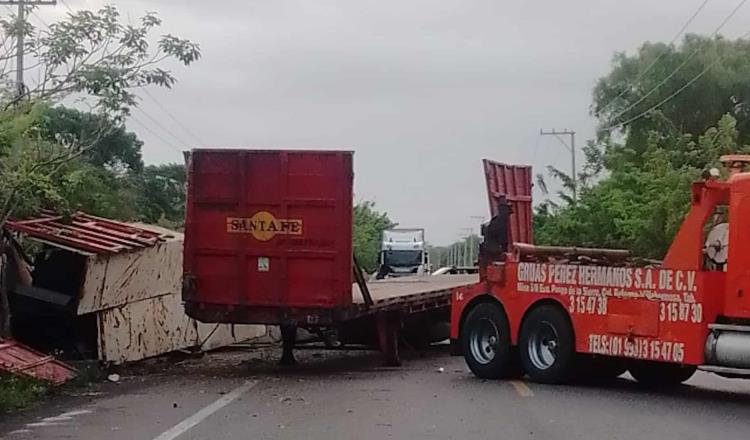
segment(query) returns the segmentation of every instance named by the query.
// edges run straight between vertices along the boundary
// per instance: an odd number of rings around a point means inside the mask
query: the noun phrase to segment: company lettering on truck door
[[[683,322],[696,324],[703,322],[703,305],[695,300],[695,294],[698,290],[695,271],[657,268],[646,268],[530,263],[517,263],[517,290],[521,292],[558,295],[569,298],[568,310],[571,314],[606,315],[608,299],[642,299],[659,302],[659,322]]]
[[[272,239],[277,235],[303,235],[303,221],[300,219],[277,219],[270,213],[266,211],[259,211],[249,218],[231,217],[226,217],[226,229],[228,233],[242,233],[250,234],[256,239],[260,241],[267,241]]]

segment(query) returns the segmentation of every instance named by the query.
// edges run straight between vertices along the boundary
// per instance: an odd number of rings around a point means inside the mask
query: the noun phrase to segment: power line
[[[181,150],[169,141],[160,135],[160,134],[153,130],[137,118],[132,114],[129,117],[135,122],[143,128],[153,135],[163,143],[176,152],[182,154]]]
[[[24,74],[24,31],[19,31],[16,36],[16,85],[19,100],[26,94],[26,89],[23,78]],[[23,26],[26,22],[25,14],[27,5],[31,6],[44,5],[55,5],[57,0],[0,0],[0,4],[5,5],[17,5],[17,21]]]
[[[710,0],[704,0],[697,9],[674,36],[670,42],[651,64],[646,67],[630,84],[636,85],[646,74],[652,70],[655,66],[667,53],[670,47],[675,43],[704,8]],[[602,112],[627,93],[629,87],[625,87],[622,92],[601,108],[600,112]]]
[[[169,135],[180,144],[187,146],[189,143],[184,141],[181,137],[178,136],[172,131],[159,122],[156,118],[153,117],[144,110],[142,108],[136,107],[137,111],[138,110],[154,124],[158,127],[163,131]]]
[[[695,50],[673,71],[665,78],[648,92],[639,99],[617,114],[612,120],[616,120],[632,109],[650,96],[683,68],[701,50],[700,47]],[[741,0],[738,4],[732,11],[719,25],[712,33],[709,38],[714,38],[718,33],[748,0]]]
[[[200,145],[205,146],[206,144],[185,125],[169,112],[167,108],[160,103],[145,87],[143,90],[146,95],[173,121],[182,128],[182,130],[199,143]]]
[[[726,59],[727,55],[726,54],[719,57],[706,67],[697,75],[690,80],[684,85],[667,97],[647,110],[621,123],[610,126],[608,129],[610,131],[614,129],[620,128],[637,120],[645,116],[649,113],[658,108],[681,93],[683,91],[702,77],[713,67]],[[750,30],[739,38],[742,39],[750,35]]]
[[[576,166],[575,131],[565,129],[561,131],[556,130],[546,131],[540,129],[540,136],[554,136],[568,149],[571,154],[571,169],[572,189],[573,201],[577,201],[577,173]],[[560,135],[566,135],[570,136],[571,142],[570,146],[564,142]]]
[[[30,12],[31,12],[31,14],[49,30],[50,27],[48,23],[39,15],[32,9]]]
[[[63,6],[65,6],[71,14],[73,14],[75,13],[73,9],[69,6],[65,0],[59,0]]]

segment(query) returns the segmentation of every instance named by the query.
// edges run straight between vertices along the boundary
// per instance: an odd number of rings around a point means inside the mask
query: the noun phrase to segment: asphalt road
[[[0,420],[0,437],[10,440],[93,439],[119,440],[278,439],[441,439],[572,439],[747,440],[750,436],[750,382],[724,379],[703,373],[697,374],[687,385],[670,392],[645,392],[625,377],[598,386],[547,386],[519,381],[481,381],[467,372],[463,359],[450,357],[441,352],[409,360],[401,368],[380,368],[378,355],[357,353],[322,354],[308,351],[302,354],[303,365],[283,371],[263,359],[248,362],[248,353],[220,353],[198,360],[153,365],[150,372],[130,372],[118,383],[105,384],[75,395],[62,396],[36,410]]]

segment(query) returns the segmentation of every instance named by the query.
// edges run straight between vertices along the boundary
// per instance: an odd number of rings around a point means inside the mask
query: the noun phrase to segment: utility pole
[[[471,236],[473,232],[473,228],[463,228],[461,232],[468,233],[463,243],[463,256],[462,263],[464,267],[469,267],[471,264],[470,260],[471,258],[471,252],[470,248],[472,240]]]
[[[0,0],[0,5],[17,5],[16,42],[16,84],[18,97],[22,97],[25,93],[25,87],[23,78],[24,68],[24,42],[26,23],[26,6],[44,6],[57,4],[57,0]]]
[[[555,136],[565,147],[571,154],[571,161],[572,171],[571,175],[572,183],[573,201],[577,202],[577,181],[576,162],[575,139],[575,131],[564,129],[561,131],[555,130],[554,128],[550,131],[545,131],[540,128],[540,136]],[[563,135],[570,135],[570,145],[568,145],[560,136]]]
[[[477,239],[477,243],[473,243],[474,241],[473,237],[474,235],[472,231],[472,261],[478,260],[479,256],[479,252],[480,242],[479,242],[481,235],[481,228],[485,221],[486,217],[484,216],[470,216],[471,219],[479,222],[479,224],[476,235]]]

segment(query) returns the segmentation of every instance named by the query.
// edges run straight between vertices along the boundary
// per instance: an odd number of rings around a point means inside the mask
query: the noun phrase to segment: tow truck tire
[[[487,379],[496,379],[504,377],[509,373],[510,355],[511,346],[508,320],[503,310],[499,305],[492,303],[480,303],[470,310],[463,325],[461,333],[461,345],[465,360],[471,371],[480,378]]]
[[[638,383],[651,388],[665,388],[677,386],[691,378],[697,369],[695,366],[649,361],[637,361],[632,364],[629,369],[630,374],[638,381]]]
[[[555,384],[565,382],[570,379],[575,359],[574,333],[566,312],[560,307],[553,305],[541,305],[531,311],[522,324],[519,337],[519,346],[521,361],[524,369],[532,381],[542,383]]]

